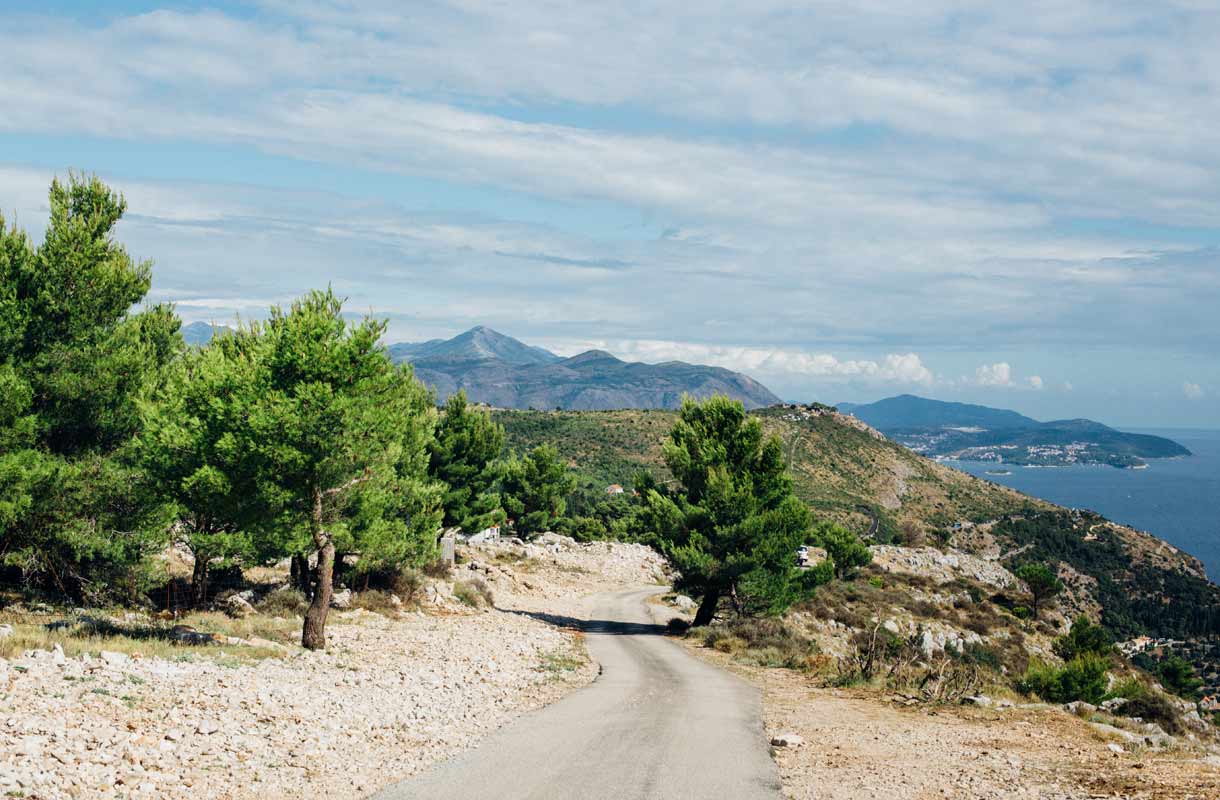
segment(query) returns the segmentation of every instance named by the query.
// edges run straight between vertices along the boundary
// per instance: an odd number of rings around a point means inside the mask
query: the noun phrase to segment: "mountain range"
[[[656,364],[623,361],[603,350],[592,350],[567,358],[527,344],[481,325],[448,340],[433,340],[421,343],[389,345],[389,352],[396,362],[410,362],[419,378],[434,389],[441,400],[462,389],[471,400],[502,408],[587,410],[677,408],[685,394],[700,398],[722,393],[742,402],[749,409],[777,404],[781,400],[763,385],[745,375],[721,368],[674,361]]]
[[[1041,422],[1013,411],[977,405],[941,401],[909,395],[902,395],[867,404],[840,403],[838,410],[852,415],[902,444],[924,455],[1032,466],[1059,466],[1077,463],[1092,463],[1131,468],[1146,466],[1144,459],[1191,455],[1190,451],[1176,442],[1159,436],[1123,432],[1092,420],[1076,419]]]
[[[393,343],[386,348],[395,363],[410,362],[418,378],[435,390],[440,401],[462,389],[471,400],[501,408],[590,410],[678,408],[684,395],[703,398],[716,394],[728,395],[752,409],[782,402],[768,388],[745,375],[721,368],[674,361],[656,364],[623,361],[603,350],[592,350],[567,358],[525,343],[484,326],[478,326],[448,340],[436,339],[418,343]],[[189,346],[202,346],[229,328],[201,321],[183,326],[181,335]]]

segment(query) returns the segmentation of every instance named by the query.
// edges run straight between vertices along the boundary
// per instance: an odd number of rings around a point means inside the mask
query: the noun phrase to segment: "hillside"
[[[798,495],[822,515],[851,525],[864,534],[877,518],[879,538],[886,540],[898,535],[903,526],[929,531],[963,520],[985,520],[1032,505],[1040,508],[1043,504],[1004,487],[978,479],[923,458],[873,432],[849,417],[805,407],[779,406],[755,411],[768,432],[779,436],[785,446]],[[662,461],[661,445],[675,418],[675,412],[660,409],[588,412],[542,412],[500,411],[494,416],[505,427],[510,448],[522,449],[543,442],[552,443],[569,458],[580,476],[596,484],[630,484],[635,471],[647,470],[662,480],[670,479]]]
[[[860,419],[907,447],[926,455],[1018,465],[1057,466],[1073,464],[1105,464],[1117,467],[1138,467],[1144,464],[1143,459],[1188,456],[1190,451],[1176,442],[1162,437],[1124,432],[1088,419],[1060,420],[1041,422],[1009,410],[902,395],[863,405],[844,403],[838,409]]]
[[[410,361],[418,377],[436,392],[440,401],[463,389],[472,400],[501,408],[594,410],[624,408],[676,408],[685,394],[700,398],[723,393],[753,408],[779,403],[778,398],[758,382],[746,376],[722,368],[676,362],[649,364],[623,361],[606,352],[593,350],[565,359],[480,326],[449,340],[435,340],[419,344],[394,344],[388,348],[395,361]]]
[[[838,521],[879,543],[933,544],[1013,565],[1006,559],[1016,555],[1061,564],[1061,572],[1076,589],[1082,607],[1104,608],[1107,625],[1124,636],[1143,632],[1178,636],[1220,630],[1220,589],[1207,581],[1200,562],[1154,536],[1115,524],[1087,512],[1071,512],[929,460],[889,440],[856,419],[821,406],[788,406],[755,411],[767,431],[783,441],[797,492],[821,518]],[[670,479],[661,457],[661,444],[674,419],[674,411],[551,412],[498,411],[495,419],[505,426],[509,447],[519,450],[544,442],[556,445],[585,486],[630,485],[634,474],[645,469],[662,481]]]
[[[866,404],[840,403],[837,407],[841,412],[853,415],[880,430],[916,428],[939,428],[952,426],[1013,429],[1038,427],[1038,421],[1014,411],[964,403],[939,401],[906,394]]]

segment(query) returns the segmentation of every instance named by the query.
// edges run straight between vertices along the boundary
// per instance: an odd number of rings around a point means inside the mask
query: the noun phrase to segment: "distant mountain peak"
[[[419,343],[403,343],[390,345],[389,350],[394,360],[414,362],[444,360],[474,360],[493,359],[517,365],[554,363],[562,358],[544,349],[528,345],[484,325],[478,325],[448,340],[435,340]]]
[[[581,353],[564,360],[564,364],[571,365],[610,360],[610,361],[621,362],[621,360],[605,350],[593,349]]]
[[[201,347],[207,344],[217,335],[230,332],[231,328],[213,323],[201,321],[196,321],[183,326],[180,332],[186,344],[192,346]]]

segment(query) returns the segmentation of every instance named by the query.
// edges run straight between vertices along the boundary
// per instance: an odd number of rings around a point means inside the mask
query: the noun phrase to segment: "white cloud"
[[[1205,391],[1200,384],[1192,382],[1183,382],[1182,389],[1184,396],[1188,399],[1193,400],[1202,399],[1205,395]]]
[[[1045,384],[1044,383],[1043,378],[1037,375],[1033,375],[1027,379],[1029,384],[1032,389],[1039,391],[1043,389]]]
[[[1008,387],[1013,385],[1010,365],[1004,361],[978,367],[975,374],[975,383],[980,386],[991,387]]]
[[[879,359],[841,359],[831,354],[779,349],[722,346],[659,340],[584,341],[555,341],[547,343],[553,350],[570,355],[589,349],[605,349],[624,359],[657,362],[675,360],[713,365],[744,372],[754,376],[783,376],[838,381],[857,381],[882,384],[929,385],[936,379],[917,353],[888,354]]]

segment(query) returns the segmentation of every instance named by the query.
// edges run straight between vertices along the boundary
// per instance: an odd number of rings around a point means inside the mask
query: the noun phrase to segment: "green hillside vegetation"
[[[1097,581],[1092,593],[1103,609],[1103,623],[1120,638],[1141,634],[1181,637],[1220,631],[1220,588],[1208,582],[1198,562],[1156,538],[1110,523],[1096,514],[1066,510],[941,465],[876,435],[856,421],[823,407],[778,406],[751,412],[762,423],[765,433],[780,438],[796,496],[806,503],[819,521],[839,523],[865,537],[877,520],[873,543],[951,545],[970,552],[988,548],[1005,553],[1021,550],[1019,556],[1005,564],[1014,569],[1022,563],[1063,564]],[[492,416],[505,428],[507,449],[521,451],[542,443],[554,445],[577,476],[577,508],[592,505],[611,483],[631,488],[635,474],[643,472],[665,486],[674,480],[664,463],[662,446],[677,417],[676,412],[630,410],[590,412],[495,411]],[[987,523],[986,532],[972,536],[956,528],[961,522]]]
[[[960,520],[983,521],[1044,504],[1003,487],[983,481],[923,459],[900,446],[845,423],[843,418],[826,414],[805,416],[789,407],[778,406],[753,412],[768,435],[779,436],[797,495],[821,518],[838,522],[862,534],[869,531],[875,516],[879,527],[874,538],[880,542],[931,534]],[[659,409],[585,412],[495,411],[494,418],[505,427],[507,448],[520,451],[541,443],[551,444],[567,458],[581,486],[602,491],[611,483],[630,487],[636,474],[643,471],[662,483],[672,480],[662,457],[661,444],[676,419],[676,412]]]

